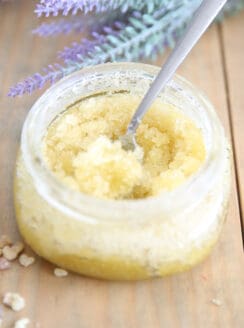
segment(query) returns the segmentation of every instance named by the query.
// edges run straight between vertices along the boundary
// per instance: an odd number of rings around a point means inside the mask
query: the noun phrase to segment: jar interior
[[[92,97],[97,97],[103,95],[115,93],[132,93],[138,95],[142,98],[149,88],[155,76],[154,74],[149,74],[143,71],[133,70],[115,72],[112,70],[104,74],[92,73],[77,80],[71,81],[71,83],[65,83],[54,89],[52,87],[46,95],[48,98],[48,103],[43,99],[41,104],[39,104],[39,109],[33,117],[33,121],[35,133],[31,135],[33,147],[38,149],[49,126],[56,118],[75,104]],[[167,104],[170,104],[179,109],[195,123],[197,127],[201,129],[205,142],[206,152],[208,155],[212,144],[212,131],[213,127],[206,111],[203,107],[203,104],[197,99],[191,90],[185,88],[185,81],[181,78],[177,77],[177,79],[171,81],[163,91],[159,94],[158,99]],[[49,92],[53,94],[49,98]],[[38,120],[38,124],[34,123]],[[39,152],[39,157],[41,157]]]
[[[57,204],[67,207],[73,207],[75,211],[79,210],[81,202],[88,204],[95,200],[93,198],[85,195],[68,194],[48,169],[42,157],[41,147],[43,139],[50,124],[60,115],[74,104],[90,97],[96,97],[102,94],[104,95],[114,93],[131,93],[139,95],[143,98],[159,69],[150,65],[130,64],[115,64],[103,65],[82,71],[62,80],[47,91],[35,104],[27,117],[22,134],[22,151],[24,155],[25,161],[31,173],[36,178],[36,184],[40,192]],[[183,79],[176,76],[158,96],[164,103],[173,105],[179,109],[195,123],[201,130],[203,135],[206,151],[206,159],[201,169],[197,174],[198,181],[200,175],[208,168],[214,164],[212,159],[220,149],[219,144],[220,140],[217,136],[221,137],[222,133],[221,128],[212,123],[217,120],[215,113],[211,106],[205,99],[196,89]],[[196,176],[194,176],[183,186],[172,192],[161,194],[164,199],[163,204],[169,209],[177,193],[182,194],[182,188],[189,188],[190,185],[194,195],[194,184],[196,180]],[[123,207],[129,203],[133,207],[133,211],[144,200],[131,200],[129,201],[115,201]],[[118,206],[113,204],[109,200],[102,205],[103,199],[102,202],[97,201],[107,214],[107,206]],[[47,182],[51,187],[47,192],[46,188]],[[209,174],[213,173],[213,168],[208,170]],[[155,203],[153,199],[150,205],[154,206]],[[133,202],[137,204],[134,208]],[[158,200],[160,196],[154,198]]]

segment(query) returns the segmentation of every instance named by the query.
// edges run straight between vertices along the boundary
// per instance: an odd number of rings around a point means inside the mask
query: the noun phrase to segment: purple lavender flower
[[[33,30],[32,33],[43,37],[54,36],[61,34],[68,34],[72,32],[79,33],[83,33],[89,31],[102,31],[105,25],[116,24],[116,19],[121,18],[120,12],[115,11],[112,13],[105,13],[96,15],[92,14],[88,16],[84,16],[78,15],[76,17],[72,17],[68,19],[64,19],[64,18],[54,21],[50,23],[43,23]]]
[[[33,34],[37,34],[37,35],[46,37],[51,36],[55,36],[59,34],[68,34],[72,32],[84,32],[87,28],[87,19],[86,19],[82,17],[77,17],[70,20],[61,19],[55,22],[48,23],[44,23],[42,24],[32,31]]]
[[[55,65],[49,65],[48,68],[44,69],[44,74],[37,73],[21,82],[10,88],[8,95],[9,96],[13,97],[17,96],[22,95],[25,93],[31,93],[35,90],[40,89],[47,83],[50,82],[51,84],[55,82],[61,78],[65,75],[65,71],[61,65],[57,64],[53,64]],[[70,70],[71,74],[72,70]]]
[[[66,62],[73,61],[77,60],[78,57],[81,60],[82,57],[85,61],[85,56],[89,56],[95,49],[96,47],[100,47],[101,46],[108,41],[108,38],[114,37],[119,35],[121,30],[126,26],[123,22],[115,21],[113,25],[114,26],[104,26],[101,34],[96,31],[91,32],[91,35],[92,39],[83,38],[80,43],[76,42],[72,43],[71,47],[65,47],[64,50],[59,52],[58,54],[58,58],[61,59]]]
[[[93,11],[99,12],[103,12],[106,11],[107,7],[105,3],[103,2],[107,2],[110,6],[113,1],[106,1],[90,0],[89,2],[85,0],[69,0],[65,1],[53,0],[41,0],[39,5],[37,4],[35,12],[39,17],[43,15],[47,17],[51,15],[56,16],[60,13],[64,15],[71,13],[74,15],[79,11],[83,11],[85,13]]]
[[[90,1],[84,0],[41,0],[39,4],[37,4],[35,12],[39,17],[43,15],[47,17],[51,15],[56,16],[60,13],[64,15],[71,13],[72,15],[76,15],[78,11],[82,11],[83,13],[94,12],[100,13],[105,12],[109,10],[114,10],[120,8],[122,12],[126,12],[129,8],[133,8],[140,9],[144,7],[152,9],[154,8],[154,5],[158,5],[162,4],[162,0],[152,0],[148,1],[138,0],[88,0]],[[170,0],[163,0],[166,2],[170,2]]]
[[[102,34],[93,31],[91,40],[86,39],[80,43],[75,43],[70,47],[59,53],[59,57],[65,62],[64,66],[57,64],[48,67],[43,74],[36,74],[23,82],[18,84],[10,90],[9,95],[14,96],[21,95],[25,93],[30,93],[36,89],[41,88],[48,82],[53,83],[64,76],[84,67],[88,65],[95,65],[106,61],[123,60],[136,60],[144,56],[148,57],[157,49],[164,46],[164,32],[168,29],[173,29],[172,22],[169,15],[165,17],[165,12],[160,9],[150,18],[146,15],[141,15],[134,11],[128,19],[128,25],[121,22],[117,22],[112,26],[105,27]],[[179,16],[176,27],[182,26],[185,21],[185,15]],[[192,12],[188,11],[190,16]],[[146,42],[146,47],[144,47]]]
[[[89,0],[41,0],[37,7],[36,12],[39,16],[44,15],[57,15],[61,13],[66,16],[68,13],[75,14],[79,11],[88,12],[92,10],[96,12],[103,12],[107,11],[101,19],[96,15],[92,17],[88,17],[86,23],[79,17],[71,17],[70,21],[62,20],[52,24],[43,24],[33,32],[42,36],[50,35],[55,35],[59,33],[69,33],[71,30],[79,32],[86,26],[90,36],[78,42],[73,42],[71,46],[58,53],[58,59],[62,60],[64,64],[58,64],[50,65],[44,70],[42,74],[37,73],[18,84],[10,89],[9,96],[14,97],[26,93],[30,93],[37,89],[41,88],[47,83],[54,83],[62,77],[82,68],[86,66],[94,65],[109,61],[125,61],[138,60],[142,58],[154,58],[158,53],[163,52],[166,47],[173,46],[175,42],[183,32],[194,12],[202,0]],[[229,0],[228,5],[225,7],[221,17],[226,13],[240,8],[244,6],[244,0]],[[127,11],[123,17],[118,20],[118,13]],[[118,8],[117,12],[113,9]],[[111,9],[114,10],[111,14]]]

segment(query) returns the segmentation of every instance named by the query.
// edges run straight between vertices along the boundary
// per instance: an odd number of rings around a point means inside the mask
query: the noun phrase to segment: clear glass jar
[[[86,97],[94,97],[98,94],[105,93],[130,91],[143,96],[160,68],[144,64],[128,63],[117,63],[101,65],[84,69],[62,80],[49,89],[33,106],[27,117],[23,128],[20,149],[16,167],[15,190],[15,203],[17,220],[21,234],[36,253],[59,266],[86,275],[109,279],[142,279],[170,274],[188,269],[205,258],[217,240],[225,218],[230,186],[230,150],[223,129],[212,106],[200,92],[183,78],[176,76],[160,96],[164,102],[172,104],[183,111],[201,128],[204,138],[207,156],[200,170],[179,187],[169,192],[164,192],[156,197],[136,200],[102,200],[69,189],[61,184],[47,168],[43,159],[41,149],[42,140],[50,123],[72,104]]]

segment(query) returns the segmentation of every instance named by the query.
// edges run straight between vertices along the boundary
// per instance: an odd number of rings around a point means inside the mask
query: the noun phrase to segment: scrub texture
[[[203,260],[208,255],[218,239],[225,219],[230,190],[230,148],[222,127],[210,103],[196,89],[183,79],[176,76],[148,111],[137,129],[136,138],[138,146],[134,152],[123,150],[119,139],[126,131],[128,125],[145,92],[158,72],[159,68],[139,64],[119,63],[88,68],[62,80],[40,98],[29,113],[23,129],[19,154],[16,165],[14,193],[16,216],[20,232],[27,244],[40,256],[53,263],[57,267],[91,277],[115,280],[137,280],[163,276],[187,270]]]
[[[159,100],[154,103],[137,129],[136,139],[139,146],[134,152],[123,150],[118,137],[124,134],[131,118],[140,101],[140,97],[129,94],[113,94],[111,95],[99,96],[86,99],[72,106],[52,122],[43,141],[43,153],[49,169],[68,187],[81,192],[101,198],[114,199],[135,199],[158,195],[162,190],[171,190],[183,183],[186,179],[198,170],[205,158],[205,150],[203,137],[200,129],[180,110]]]

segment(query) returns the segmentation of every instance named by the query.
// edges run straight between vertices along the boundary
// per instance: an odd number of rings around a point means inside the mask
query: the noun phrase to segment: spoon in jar
[[[142,118],[160,92],[166,85],[172,77],[177,69],[213,20],[225,4],[227,0],[203,0],[201,4],[195,13],[184,35],[178,42],[153,82],[151,86],[142,100],[138,108],[134,114],[128,126],[126,133],[119,138],[123,149],[134,151],[138,146],[135,139],[136,130],[141,121]]]

